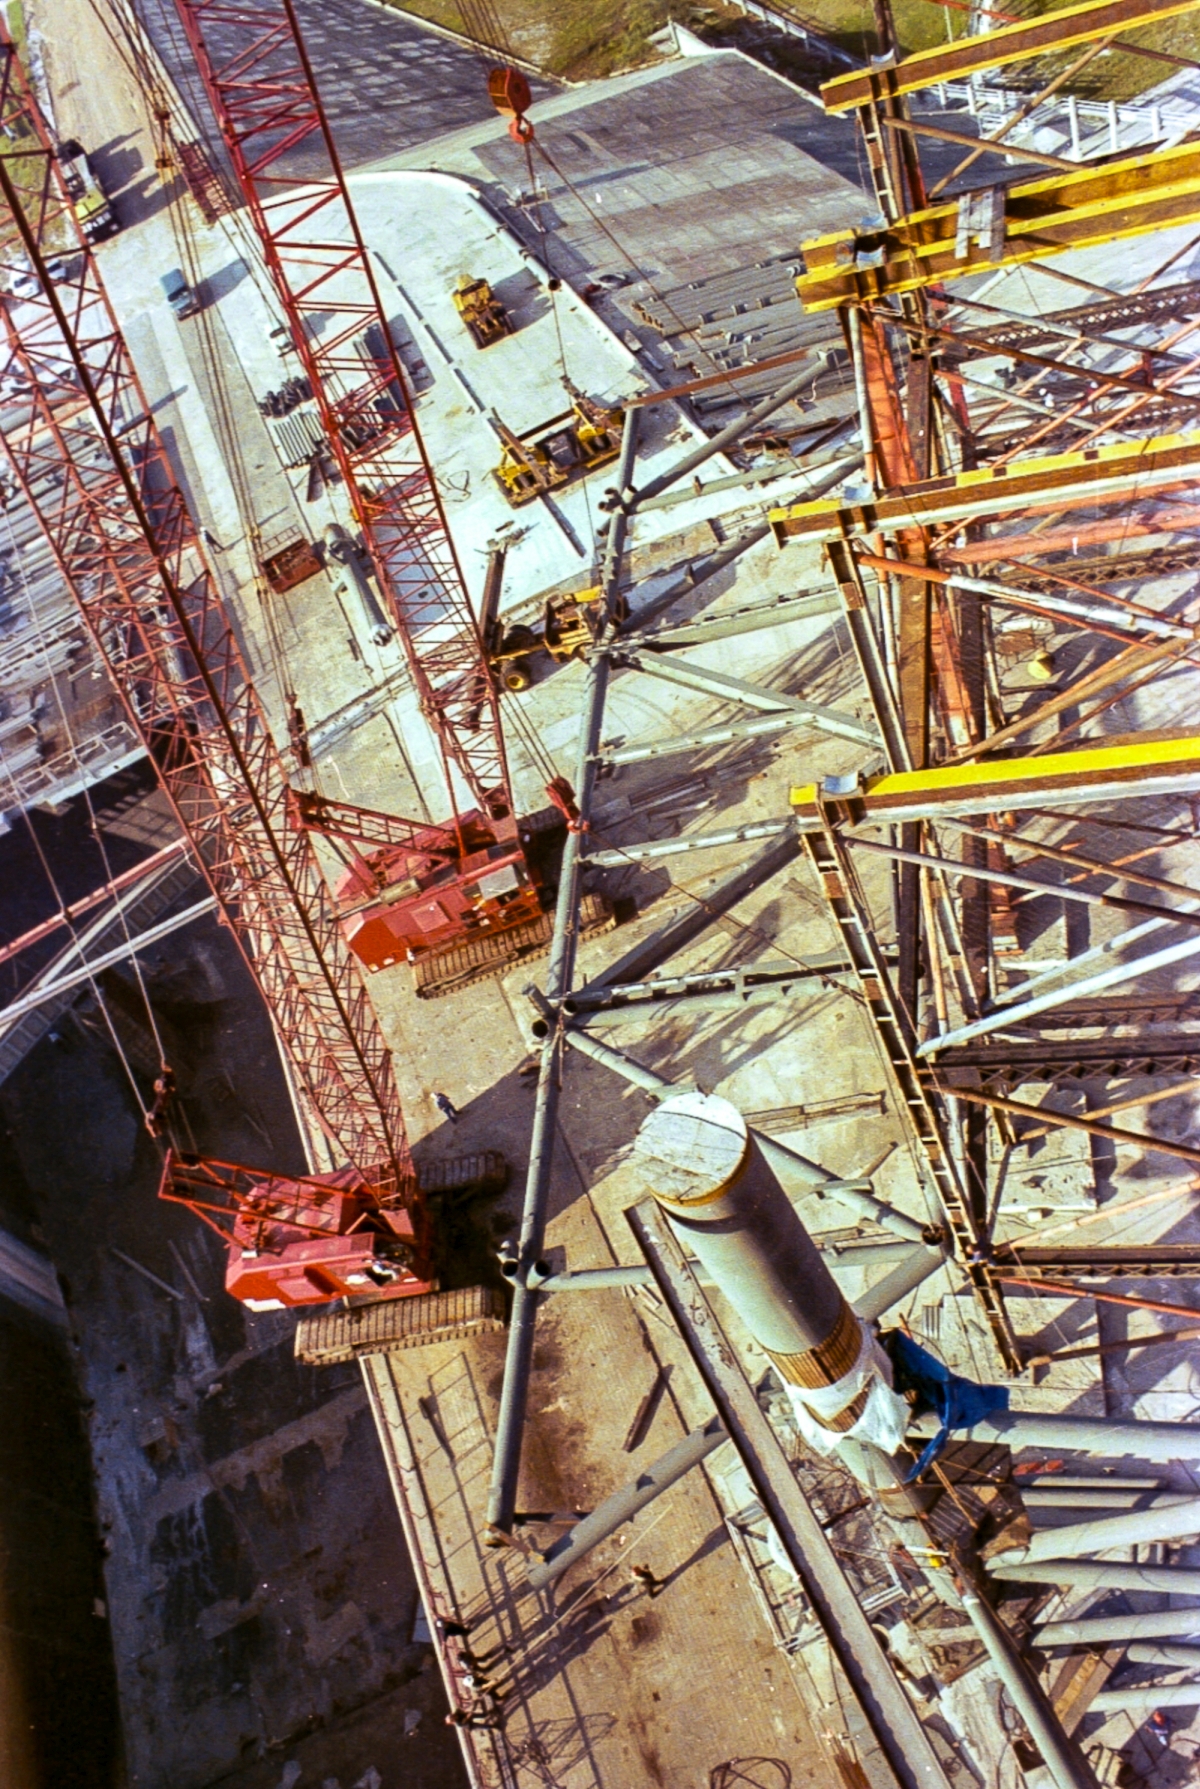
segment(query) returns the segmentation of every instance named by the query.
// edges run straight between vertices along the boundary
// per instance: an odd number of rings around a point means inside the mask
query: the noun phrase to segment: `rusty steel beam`
[[[949,1087],[930,1081],[930,1085],[937,1091],[968,1102],[980,1104],[1015,1116],[1035,1119],[1059,1127],[1078,1130],[1101,1138],[1115,1146],[1124,1144],[1171,1155],[1195,1164],[1200,1164],[1200,1149],[1144,1133],[1131,1131],[1084,1117],[1057,1112],[961,1086]]]
[[[1200,476],[1200,431],[1034,457],[996,468],[985,467],[946,477],[921,480],[860,502],[823,498],[772,510],[768,520],[780,546],[794,540],[825,543],[838,539],[910,529],[915,525],[938,526],[1009,513],[1029,514],[1062,511],[1086,504],[1105,505],[1193,485]]]
[[[993,142],[986,139],[973,138],[965,133],[902,118],[885,117],[881,120],[887,128],[965,147],[981,152],[989,152],[1021,161],[1027,161],[1061,171],[1074,171],[1078,164],[1060,156],[1051,155],[1025,146],[1015,146],[1000,140]]]
[[[1055,358],[1022,345],[996,347],[988,337],[970,332],[953,330],[928,324],[912,325],[897,319],[898,324],[921,344],[931,340],[943,343],[948,351],[965,350],[962,356],[955,354],[956,365],[973,356],[981,358],[1001,357],[1076,378],[1094,388],[1092,398],[1103,396],[1114,390],[1127,390],[1140,398],[1167,397],[1180,407],[1200,409],[1200,397],[1177,393],[1170,386],[1149,383],[1143,372],[1121,374],[1110,370]],[[1136,344],[1117,344],[1122,351],[1136,362],[1141,362],[1141,348]],[[1177,365],[1175,377],[1184,370]]]
[[[1200,1277],[1200,1246],[1185,1244],[1151,1244],[1140,1247],[1077,1247],[1073,1248],[1027,1247],[1023,1244],[1007,1243],[997,1250],[996,1260],[1010,1260],[1026,1274],[1110,1278],[1139,1277]]]
[[[969,860],[958,861],[930,852],[912,852],[885,842],[865,839],[853,832],[846,835],[856,848],[886,856],[892,860],[937,870],[943,875],[968,881],[979,881],[1036,894],[1049,894],[1062,901],[1110,907],[1200,928],[1200,912],[1167,907],[1154,903],[1097,893],[989,867]],[[996,835],[994,843],[1004,845],[1003,835]]]
[[[920,290],[965,275],[1011,267],[1064,251],[1104,246],[1125,238],[1200,221],[1200,144],[1189,143],[1170,148],[994,190],[1003,209],[1003,228],[996,239],[960,241],[960,201],[950,200],[912,212],[890,224],[833,232],[802,243],[806,271],[796,281],[797,292],[807,312]]]
[[[977,565],[1016,559],[1048,557],[1057,553],[1075,553],[1080,547],[1161,537],[1200,529],[1200,507],[1180,506],[1153,517],[1134,519],[1124,515],[1109,521],[1083,524],[1078,527],[958,543],[939,549],[939,561],[944,564]],[[1108,568],[1113,578],[1119,574],[1120,554],[1109,560]]]
[[[993,1268],[997,1281],[1006,1286],[1015,1286],[1045,1294],[1074,1298],[1086,1298],[1127,1308],[1195,1319],[1198,1313],[1196,1308],[1140,1297],[1131,1296],[1100,1289],[1090,1283],[1081,1283],[1029,1274],[1018,1274],[1001,1263]]]

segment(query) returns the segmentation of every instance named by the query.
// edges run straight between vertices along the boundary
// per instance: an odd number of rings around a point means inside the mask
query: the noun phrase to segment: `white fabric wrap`
[[[854,1365],[845,1376],[818,1390],[789,1383],[786,1387],[802,1436],[822,1457],[832,1453],[840,1441],[851,1438],[873,1443],[891,1454],[903,1444],[911,1412],[907,1402],[892,1390],[892,1365],[869,1326],[860,1323],[860,1349]],[[832,1431],[816,1418],[832,1419],[848,1406],[868,1384],[870,1389],[862,1414],[849,1430]]]

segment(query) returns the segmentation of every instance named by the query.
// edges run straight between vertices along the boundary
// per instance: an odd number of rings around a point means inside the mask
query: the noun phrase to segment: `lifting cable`
[[[82,760],[56,677],[42,621],[26,581],[24,568],[10,517],[5,512],[3,525],[8,536],[10,557],[17,569],[18,581],[46,669],[47,677],[69,750],[76,764],[82,766]],[[170,1072],[162,1040],[137,957],[133,954],[134,971],[163,1072]],[[100,854],[106,880],[111,884],[114,874],[92,799],[90,787],[85,785],[83,792],[91,832]],[[30,832],[61,909],[65,911],[57,885],[30,823]],[[118,913],[126,945],[133,942],[124,908]],[[9,771],[18,806],[22,805],[15,781]]]
[[[262,538],[253,497],[254,482],[248,473],[236,423],[229,381],[207,308],[201,309],[197,322],[202,365],[214,403],[212,419],[230,479],[241,528],[256,568]],[[265,629],[267,653],[285,715],[288,744],[306,784],[321,792],[319,769],[308,752],[276,596],[259,569],[254,570],[253,583]],[[113,38],[118,55],[138,87],[158,131],[157,163],[162,173],[179,165],[172,111],[164,99],[155,67],[155,52],[144,21],[135,11],[125,22],[124,46]],[[242,228],[236,212],[224,221],[228,247],[235,248],[230,232],[237,232],[237,250],[269,313],[274,314],[274,292],[266,272],[257,235]],[[169,203],[174,241],[194,289],[202,282],[196,231],[186,188]],[[163,30],[169,35],[175,22],[160,2],[158,9]],[[293,502],[296,495],[284,472],[284,483]]]
[[[10,769],[3,764],[12,792],[14,804],[18,807],[48,884],[61,913],[65,916],[64,924],[79,952],[81,967],[87,970],[87,959],[82,950],[75,922],[29,814],[23,806],[20,790]],[[115,1051],[122,1065],[144,1122],[148,1130],[149,1109],[145,1103],[133,1069],[121,1041],[98,981],[89,972],[87,983],[100,1011]]]
[[[562,170],[540,137],[532,138],[532,145],[582,209],[595,227],[609,242],[638,279],[644,279],[649,293],[675,322],[679,333],[691,341],[700,355],[712,361],[699,338],[696,328],[685,323],[664,294],[642,268],[602,217],[593,208],[582,193]],[[725,369],[713,364],[717,373],[727,375],[723,381],[735,398],[742,401],[738,383]]]

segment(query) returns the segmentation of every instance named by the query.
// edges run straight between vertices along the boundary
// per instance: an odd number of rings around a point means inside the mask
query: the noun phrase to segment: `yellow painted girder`
[[[907,292],[967,275],[1007,267],[1069,250],[1099,246],[1128,237],[1200,221],[1200,144],[1186,144],[1067,174],[1055,174],[1009,187],[1004,195],[1004,238],[998,252],[972,239],[961,259],[956,252],[959,207],[957,199],[909,214],[871,236],[862,230],[831,233],[802,243],[806,271],[795,282],[804,310],[821,311],[845,303]]]
[[[768,520],[780,547],[791,541],[825,542],[914,526],[937,526],[1010,512],[1030,514],[1069,509],[1083,503],[1110,503],[1190,484],[1200,475],[1200,431],[1142,439],[1013,461],[1002,467],[986,467],[914,483],[857,503],[826,497],[771,510]]]
[[[904,95],[943,81],[964,80],[972,74],[1070,48],[1195,10],[1200,0],[1085,0],[1085,3],[915,53],[890,67],[873,67],[838,76],[820,89],[827,112],[845,112],[888,94]]]
[[[814,783],[792,787],[789,800],[803,828],[821,819],[820,793],[851,821],[873,817],[902,821],[961,814],[1002,812],[1032,806],[1058,806],[1200,790],[1200,734],[1183,738],[1087,748],[1023,759],[1003,759],[862,778],[856,790],[830,790]]]

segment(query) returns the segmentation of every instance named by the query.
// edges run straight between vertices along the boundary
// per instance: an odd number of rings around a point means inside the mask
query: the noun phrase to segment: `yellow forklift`
[[[503,453],[494,474],[509,503],[516,508],[559,488],[618,457],[624,420],[624,410],[605,407],[569,386],[570,409],[520,438],[493,414],[493,423],[503,442]]]
[[[502,689],[517,693],[532,686],[535,660],[543,652],[557,665],[581,655],[599,636],[601,616],[601,590],[599,586],[547,597],[542,606],[541,627],[519,624],[506,626],[498,614],[505,558],[505,549],[492,550],[482,602],[481,629],[487,659]]]
[[[452,291],[452,299],[456,310],[477,348],[486,348],[503,337],[514,333],[512,322],[503,303],[496,297],[486,279],[462,276]]]

